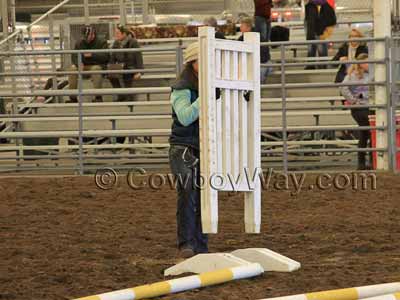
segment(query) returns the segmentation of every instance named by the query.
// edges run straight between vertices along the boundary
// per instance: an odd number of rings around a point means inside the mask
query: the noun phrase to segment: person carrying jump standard
[[[200,190],[193,182],[200,182],[199,123],[199,114],[198,69],[199,71],[198,58],[199,48],[198,43],[192,43],[186,50],[184,56],[185,67],[176,83],[172,87],[172,92],[170,98],[172,106],[172,112],[173,120],[171,134],[169,140],[170,145],[169,156],[170,169],[177,180],[177,244],[180,254],[184,258],[188,258],[196,254],[208,252],[208,236],[202,233],[200,195]]]

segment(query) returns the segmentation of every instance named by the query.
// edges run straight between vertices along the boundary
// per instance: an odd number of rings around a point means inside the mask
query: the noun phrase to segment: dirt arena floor
[[[70,299],[164,280],[162,271],[178,261],[175,245],[175,192],[166,186],[159,191],[143,190],[133,191],[121,177],[118,187],[105,191],[96,186],[93,176],[79,177],[5,178],[0,179],[0,300],[29,299]],[[254,279],[238,281],[162,298],[183,300],[190,299],[255,299],[314,291],[396,281],[400,281],[400,176],[380,174],[377,179],[377,189],[364,191],[348,189],[344,191],[319,191],[306,188],[297,195],[290,191],[279,191],[276,186],[263,193],[262,235],[244,235],[242,194],[224,194],[220,200],[220,234],[210,237],[210,250],[216,252],[251,247],[265,247],[286,255],[302,263],[302,269],[293,273],[267,273]],[[309,174],[306,183],[312,183],[315,179]]]

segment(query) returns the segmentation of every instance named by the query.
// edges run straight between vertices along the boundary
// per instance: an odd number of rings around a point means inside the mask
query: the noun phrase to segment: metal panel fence
[[[136,166],[159,169],[168,167],[167,151],[168,147],[167,139],[170,125],[169,82],[175,78],[181,67],[179,64],[177,68],[112,71],[107,70],[97,71],[55,72],[51,71],[29,72],[22,75],[27,78],[38,76],[53,76],[60,77],[76,73],[79,78],[78,89],[21,90],[16,92],[1,90],[0,98],[19,99],[8,105],[14,108],[11,113],[0,115],[0,120],[4,126],[0,136],[6,143],[1,146],[0,170],[4,172],[40,171],[75,172],[83,174],[108,165],[124,170]],[[316,41],[268,43],[281,57],[274,63],[261,66],[275,68],[270,83],[261,85],[262,99],[262,163],[264,167],[279,168],[283,170],[303,170],[350,169],[354,168],[354,154],[363,151],[373,153],[388,153],[391,161],[390,167],[394,172],[396,163],[396,128],[395,113],[398,108],[398,55],[387,39],[361,39],[357,42],[386,43],[388,56],[383,60],[368,59],[369,64],[382,64],[390,71],[392,80],[378,82],[372,80],[364,85],[371,86],[372,96],[374,86],[385,86],[390,90],[393,100],[386,105],[378,105],[371,101],[369,109],[386,109],[393,120],[385,126],[360,126],[340,121],[340,117],[351,118],[349,109],[354,108],[341,104],[342,97],[324,93],[335,91],[341,86],[352,85],[330,83],[319,78],[335,69],[321,69],[317,71],[302,71],[305,66],[330,66],[355,63],[355,61],[339,62],[327,62],[326,58],[307,60],[290,56],[292,48],[302,49],[308,45],[321,43]],[[96,90],[88,87],[85,77],[92,74],[118,74],[141,72],[150,83],[141,87],[115,89],[105,88]],[[340,139],[342,133],[347,131],[358,132],[367,130],[386,132],[389,140],[388,147],[381,148],[371,147],[360,149],[357,145],[357,140]],[[80,59],[85,52],[102,52],[103,50],[86,51],[64,50],[49,51],[22,51],[0,52],[1,56],[6,58],[41,55],[55,56],[77,54]],[[162,53],[176,53],[177,61],[182,61],[182,46],[178,46],[115,50],[107,50],[109,52],[140,51],[144,53],[156,53],[162,57]],[[143,98],[133,102],[115,102],[110,98],[123,94],[136,94]],[[85,97],[96,95],[109,97],[106,103],[86,103]],[[43,138],[51,139],[52,143],[25,143],[25,139],[38,140]],[[70,95],[78,96],[78,104],[64,104]],[[28,98],[45,99],[45,103],[27,103],[22,100]],[[16,72],[7,72],[0,75],[12,78],[23,76]],[[310,83],[291,79],[300,77],[312,76]],[[324,43],[341,44],[347,40],[331,40]],[[393,38],[391,43],[399,43],[399,39]],[[314,93],[301,96],[305,91]],[[56,95],[61,101],[55,100]]]

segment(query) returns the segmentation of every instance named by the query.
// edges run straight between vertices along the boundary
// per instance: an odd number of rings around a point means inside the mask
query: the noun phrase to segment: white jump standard
[[[200,152],[201,174],[207,181],[217,174],[226,181],[230,178],[235,181],[235,187],[229,184],[217,189],[208,182],[201,192],[202,224],[204,233],[218,233],[218,191],[239,191],[245,193],[245,229],[247,233],[259,233],[261,220],[261,184],[258,176],[253,176],[261,169],[261,149],[260,140],[261,136],[260,85],[260,43],[258,33],[245,33],[244,42],[221,40],[215,40],[215,28],[201,27],[199,31],[200,62],[199,81],[200,111]],[[216,89],[221,89],[221,98],[216,100]]]

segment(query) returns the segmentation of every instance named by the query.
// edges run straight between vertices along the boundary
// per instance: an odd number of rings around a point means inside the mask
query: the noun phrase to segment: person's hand
[[[83,56],[87,58],[88,58],[92,57],[92,53],[84,53]]]
[[[219,88],[216,88],[216,100],[217,100],[221,97],[221,93]]]
[[[250,101],[251,93],[251,91],[246,91],[243,95],[245,100],[248,102]]]
[[[340,56],[340,61],[346,61],[349,59],[345,56],[341,57]]]
[[[134,78],[135,80],[139,80],[141,77],[141,73],[136,73],[135,75],[134,73]]]

